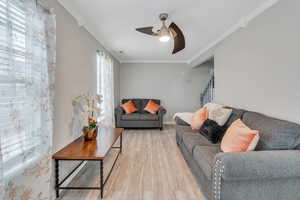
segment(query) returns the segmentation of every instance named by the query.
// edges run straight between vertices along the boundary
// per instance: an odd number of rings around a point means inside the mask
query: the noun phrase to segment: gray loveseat
[[[163,129],[163,117],[166,112],[166,110],[161,106],[157,113],[155,114],[151,114],[146,111],[144,111],[144,109],[150,99],[122,99],[122,104],[126,103],[127,101],[132,100],[135,105],[138,109],[138,111],[134,113],[130,114],[126,114],[123,109],[119,106],[115,109],[115,115],[116,127],[123,128],[158,128]],[[160,100],[155,99],[151,99],[155,102],[160,105]]]
[[[203,192],[207,199],[222,200],[293,200],[300,199],[300,126],[294,123],[276,119],[257,113],[233,108],[233,113],[227,122],[224,126],[225,130],[236,119],[241,118],[247,126],[260,131],[260,140],[255,151],[251,152],[235,153],[226,153],[220,152],[220,144],[213,144],[197,132],[192,130],[188,125],[180,119],[176,117],[176,137],[177,143],[184,157],[200,185]]]

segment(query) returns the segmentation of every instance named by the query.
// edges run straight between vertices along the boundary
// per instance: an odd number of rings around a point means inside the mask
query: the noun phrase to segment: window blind
[[[26,162],[38,156],[39,152],[34,151],[34,147],[41,145],[41,141],[39,137],[41,126],[41,117],[40,106],[37,99],[32,98],[34,93],[39,91],[38,81],[42,78],[38,68],[33,66],[34,61],[29,49],[31,40],[27,38],[30,33],[28,30],[28,23],[30,23],[27,17],[26,9],[24,1],[16,0],[0,0],[0,127],[1,135],[0,135],[2,159],[4,168],[4,175],[15,168],[18,168]]]

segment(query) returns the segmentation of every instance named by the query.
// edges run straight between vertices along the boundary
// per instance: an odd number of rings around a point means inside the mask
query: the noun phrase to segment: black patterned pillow
[[[215,144],[216,143],[221,139],[224,134],[225,131],[223,127],[219,126],[217,122],[213,121],[214,120],[207,119],[202,125],[200,128],[199,133],[205,137],[210,141]]]

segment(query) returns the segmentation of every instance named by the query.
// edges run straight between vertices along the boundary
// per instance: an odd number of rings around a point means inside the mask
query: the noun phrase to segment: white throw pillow
[[[210,111],[215,109],[224,107],[224,106],[219,104],[213,103],[208,103],[204,105],[205,108],[206,106],[209,112],[210,112]]]
[[[178,117],[182,120],[190,125],[191,125],[192,121],[192,120],[194,113],[190,113],[187,112],[183,113],[175,113],[173,117],[174,120],[176,116],[177,117]]]
[[[223,126],[226,123],[230,116],[232,112],[232,109],[223,108],[221,107],[216,107],[218,108],[211,109],[209,112],[209,117],[208,117],[209,119],[214,121],[218,123],[219,126]]]

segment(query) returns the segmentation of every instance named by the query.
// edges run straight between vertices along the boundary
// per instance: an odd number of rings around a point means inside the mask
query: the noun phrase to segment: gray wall
[[[172,122],[172,117],[175,112],[194,112],[200,105],[200,93],[207,83],[208,79],[208,74],[213,64],[206,64],[196,68],[190,68],[183,64],[148,64],[140,63],[138,64],[121,64],[120,71],[120,90],[121,98],[156,98],[162,100],[162,104],[168,111],[165,117],[165,122]]]
[[[216,51],[215,56],[216,97],[217,102],[225,104],[244,108],[264,113],[280,118],[291,120],[300,123],[300,108],[299,104],[300,100],[300,61],[299,56],[300,38],[300,1],[294,0],[282,0],[272,8],[257,18],[245,28],[235,33],[229,38],[222,43]]]
[[[55,95],[55,126],[53,146],[54,150],[55,151],[72,141],[73,135],[71,132],[70,125],[72,118],[72,99],[82,93],[90,91],[96,91],[96,68],[97,64],[96,55],[96,49],[103,50],[102,45],[82,27],[79,27],[75,19],[55,0],[49,1],[50,7],[54,8],[54,13],[56,14],[57,32],[57,61]],[[120,65],[118,61],[114,60],[115,72],[115,89],[116,102],[118,102],[119,94],[119,69]]]
[[[103,50],[102,45],[82,27],[79,27],[76,21],[56,0],[49,1],[49,7],[54,8],[54,13],[56,14],[57,32],[57,63],[56,74],[55,97],[55,119],[53,141],[53,152],[57,151],[74,140],[77,135],[71,132],[71,125],[73,112],[72,101],[73,98],[81,94],[89,91],[96,92],[96,78],[97,57],[96,50]],[[115,94],[116,104],[119,100],[119,77],[120,65],[118,61],[114,59],[115,83]],[[61,165],[61,175],[62,177],[69,171],[73,169],[75,163],[65,162]]]

